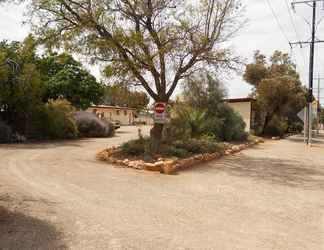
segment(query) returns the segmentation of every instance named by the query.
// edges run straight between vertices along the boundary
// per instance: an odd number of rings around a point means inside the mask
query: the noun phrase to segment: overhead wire
[[[270,2],[270,0],[266,0],[267,4],[268,4],[269,8],[271,11],[273,16],[276,21],[277,25],[279,28],[284,38],[285,38],[289,45],[290,45],[290,41],[279,19],[279,18],[276,13],[273,7]],[[299,68],[299,70],[297,69],[300,73],[301,75],[303,72],[303,70],[301,70],[297,62],[297,57],[295,56],[294,55],[292,48],[290,52],[293,60],[293,57],[295,57],[296,64],[296,68]],[[304,67],[306,64],[305,59],[302,55],[304,62]],[[297,28],[295,27],[296,30],[297,32]],[[293,26],[295,26],[294,23]],[[287,1],[286,4],[287,6]],[[291,16],[291,13],[290,14]],[[298,35],[298,32],[297,33]]]

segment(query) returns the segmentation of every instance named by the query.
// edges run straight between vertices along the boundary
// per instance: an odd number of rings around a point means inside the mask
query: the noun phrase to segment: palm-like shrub
[[[196,138],[201,136],[207,131],[208,123],[206,119],[206,112],[201,110],[192,108],[192,107],[181,104],[174,106],[172,111],[170,124],[167,125],[165,129],[165,138],[168,139],[175,138],[179,139],[192,138]]]

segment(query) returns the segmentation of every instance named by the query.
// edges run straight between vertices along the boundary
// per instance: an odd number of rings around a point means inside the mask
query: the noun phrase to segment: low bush
[[[184,158],[189,156],[190,154],[191,153],[187,151],[187,150],[183,148],[179,148],[172,145],[170,146],[165,149],[165,153],[166,155],[180,158]]]
[[[272,117],[272,118],[264,129],[264,134],[274,136],[282,136],[287,132],[288,126],[288,122],[284,119],[276,115]]]
[[[103,120],[99,118],[94,114],[88,112],[82,111],[78,111],[80,112],[75,112],[74,117],[75,118],[77,127],[81,137],[109,137],[113,136],[115,131],[112,123],[106,120]]]
[[[164,128],[164,138],[167,142],[171,138],[181,140],[187,140],[191,138],[195,138],[199,139],[207,135],[221,141],[243,141],[247,139],[248,133],[245,132],[246,125],[241,116],[237,113],[226,103],[219,103],[217,107],[217,112],[207,112],[188,106],[184,103],[180,103],[175,106],[172,112],[170,123]]]
[[[189,153],[192,154],[211,153],[216,152],[220,152],[222,149],[219,143],[214,140],[194,139],[187,139],[189,140],[180,141],[176,141],[171,145],[176,148],[185,150]]]
[[[125,143],[121,145],[121,150],[123,154],[134,156],[144,155],[144,154],[147,150],[149,148],[150,142],[150,138],[139,138],[141,139],[132,140]]]
[[[12,136],[12,130],[7,124],[2,121],[0,121],[0,143],[6,143],[11,142]]]
[[[204,139],[189,139],[185,140],[178,140],[168,144],[165,143],[161,146],[160,151],[161,155],[173,157],[183,158],[187,157],[191,155],[206,153],[223,152],[224,150],[222,144],[218,143],[214,140]],[[147,137],[129,141],[121,145],[121,150],[125,155],[136,156],[142,156],[149,152],[148,151],[151,142],[150,138]]]
[[[223,140],[224,141],[243,141],[247,139],[248,135],[248,134],[245,130],[246,125],[244,121],[240,115],[234,111],[231,107],[226,104],[224,104],[220,110],[221,114],[220,114],[223,119],[223,125],[221,130],[219,134],[218,135],[219,139]]]
[[[74,109],[71,104],[67,101],[63,99],[59,99],[55,100],[51,100],[42,108],[44,122],[42,122],[43,126],[44,136],[51,139],[70,139],[78,137],[78,131],[76,123],[73,116]]]

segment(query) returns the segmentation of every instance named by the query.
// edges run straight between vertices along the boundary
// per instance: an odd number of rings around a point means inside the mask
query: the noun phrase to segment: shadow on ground
[[[31,217],[18,212],[12,212],[7,209],[3,207],[0,207],[0,249],[14,250],[27,249],[25,250],[34,249],[67,249],[67,248],[61,239],[62,239],[62,233],[58,232],[56,228],[52,225],[45,221],[42,221],[36,218]]]
[[[200,167],[187,171],[210,172],[224,172],[230,175],[246,178],[252,178],[258,181],[263,181],[271,184],[275,184],[306,189],[319,189],[324,190],[324,168],[315,169],[315,166],[304,166],[301,162],[281,159],[267,158],[261,157],[255,158],[243,155],[234,155],[236,156],[227,157],[221,160],[205,164]]]

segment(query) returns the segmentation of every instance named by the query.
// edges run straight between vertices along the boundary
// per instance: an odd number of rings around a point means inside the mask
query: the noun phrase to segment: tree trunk
[[[262,134],[265,135],[265,131],[267,127],[271,117],[270,116],[268,113],[265,118],[265,119],[262,130]]]
[[[151,148],[150,153],[153,155],[157,154],[160,152],[160,148],[162,139],[162,135],[164,124],[158,124],[156,122],[150,132],[151,142]]]

